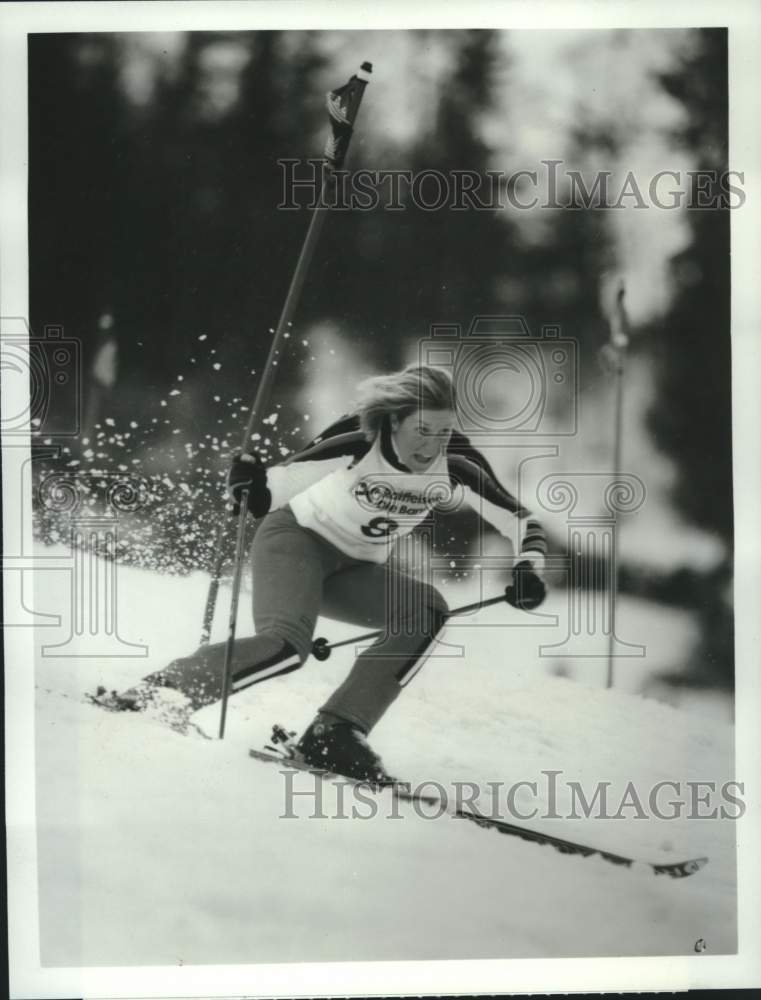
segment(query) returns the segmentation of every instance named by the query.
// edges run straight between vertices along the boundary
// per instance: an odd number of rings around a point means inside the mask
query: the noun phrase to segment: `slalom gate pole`
[[[345,646],[378,638],[384,634],[384,629],[379,629],[331,643],[323,638],[317,638],[312,644],[312,654],[317,659],[323,661],[328,659],[332,650]],[[514,589],[513,585],[508,585],[503,593],[494,597],[464,605],[449,611],[444,617],[444,623],[448,622],[452,617],[464,615],[472,611],[476,611],[505,602],[514,606]]]
[[[311,261],[329,208],[324,200],[335,170],[340,169],[347,153],[353,127],[372,68],[366,61],[345,86],[328,94],[328,109],[330,114],[331,132],[326,145],[320,197],[312,216],[292,278],[242,439],[241,450],[245,452],[260,413],[266,404],[275,375],[280,345],[290,325],[301,295]],[[240,494],[230,613],[224,663],[219,738],[224,738],[231,675],[245,539],[245,528],[248,511],[248,490],[244,489]],[[217,558],[207,597],[201,641],[202,646],[209,640],[226,548],[226,523],[217,539]]]
[[[621,281],[617,290],[615,306],[610,321],[610,353],[612,357],[615,382],[613,462],[613,477],[616,482],[621,474],[622,456],[623,416],[624,355],[629,342],[629,323],[624,304],[625,290],[624,282]],[[613,534],[611,559],[612,565],[610,618],[608,644],[606,689],[612,688],[614,680],[614,654],[616,635],[616,615],[618,595],[618,526],[616,525]]]

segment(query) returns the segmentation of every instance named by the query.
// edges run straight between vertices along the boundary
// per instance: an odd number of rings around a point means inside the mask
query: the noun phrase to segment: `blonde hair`
[[[380,431],[384,418],[393,413],[401,420],[423,407],[434,410],[455,409],[456,402],[454,385],[449,374],[441,369],[420,365],[410,365],[401,371],[387,375],[376,376],[366,379],[358,385],[354,411],[359,416],[360,428],[368,440],[373,440]]]

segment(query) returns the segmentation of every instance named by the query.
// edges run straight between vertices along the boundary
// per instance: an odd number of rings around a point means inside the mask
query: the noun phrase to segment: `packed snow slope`
[[[231,700],[225,741],[178,735],[144,716],[107,714],[80,701],[98,683],[119,688],[195,647],[208,578],[201,574],[180,578],[119,566],[118,628],[122,638],[148,646],[146,658],[39,655],[36,667],[37,709],[36,752],[41,955],[46,966],[75,966],[692,954],[700,938],[711,955],[736,949],[734,821],[638,818],[630,808],[619,819],[532,819],[528,824],[610,850],[658,862],[707,855],[711,863],[702,871],[682,881],[612,865],[597,857],[570,856],[444,816],[430,819],[382,794],[373,818],[335,818],[356,808],[368,815],[349,789],[322,781],[320,817],[315,812],[315,779],[302,773],[294,782],[293,818],[287,818],[286,780],[276,767],[252,761],[246,751],[267,741],[273,721],[300,730],[351,666],[351,646],[322,663],[311,659],[299,672],[252,687]],[[631,672],[647,665],[627,665],[621,685],[605,691],[600,661],[571,678],[552,676],[553,661],[536,654],[547,633],[510,608],[500,605],[445,631],[448,646],[430,659],[372,735],[390,771],[413,782],[437,781],[450,793],[456,780],[479,783],[481,809],[493,793],[506,819],[505,789],[519,781],[537,782],[536,795],[523,785],[514,798],[518,809],[547,811],[547,771],[560,771],[556,812],[568,812],[567,781],[579,781],[589,799],[598,781],[609,781],[614,813],[630,780],[644,802],[658,780],[723,782],[733,778],[732,729],[634,694]],[[72,623],[60,572],[38,573],[37,609],[61,615],[61,625],[37,632],[49,646],[66,638]],[[216,736],[218,710],[212,706],[195,717],[206,733]],[[335,638],[350,634],[348,628],[324,620],[317,632]],[[221,591],[216,638],[222,639],[229,594]],[[247,593],[241,601],[241,634],[251,632]],[[462,587],[447,594],[453,606],[474,596]]]

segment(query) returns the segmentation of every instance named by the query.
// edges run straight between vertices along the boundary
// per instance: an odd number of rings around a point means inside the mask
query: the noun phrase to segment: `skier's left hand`
[[[532,610],[542,604],[547,594],[547,587],[541,576],[535,571],[531,562],[524,559],[513,568],[513,587],[508,589],[508,600],[513,606],[522,610]]]

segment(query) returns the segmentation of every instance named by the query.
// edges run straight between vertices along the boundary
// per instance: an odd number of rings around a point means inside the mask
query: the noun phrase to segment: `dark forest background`
[[[236,446],[309,219],[308,212],[279,212],[283,182],[277,159],[320,156],[326,132],[325,81],[340,86],[356,66],[353,58],[334,59],[319,33],[190,33],[164,72],[155,56],[148,97],[135,100],[141,54],[121,35],[40,35],[29,38],[29,209],[31,326],[39,338],[52,323],[81,341],[84,371],[88,373],[106,337],[118,343],[118,379],[79,440],[66,440],[58,463],[138,471],[155,482],[157,501],[141,538],[165,569],[208,568],[210,530],[194,530],[223,514],[222,488],[230,452]],[[600,278],[617,255],[615,232],[606,211],[550,212],[531,241],[507,212],[425,212],[408,203],[404,212],[338,212],[329,217],[302,301],[291,349],[280,376],[277,429],[272,425],[272,449],[301,445],[319,428],[305,426],[294,398],[309,380],[309,361],[320,340],[296,335],[328,323],[359,343],[368,369],[390,370],[407,362],[410,338],[424,336],[432,322],[463,323],[478,312],[522,314],[534,333],[553,320],[581,344],[581,396],[605,378],[597,358],[610,330],[600,304]],[[676,470],[670,501],[683,524],[718,539],[725,555],[708,568],[684,564],[664,572],[629,559],[621,569],[623,591],[695,612],[702,636],[685,674],[692,683],[731,686],[733,673],[731,596],[732,496],[729,210],[684,212],[690,240],[668,260],[669,304],[636,325],[630,354],[649,362],[655,392],[646,413],[646,434]],[[511,82],[511,59],[494,31],[415,32],[420,51],[442,46],[453,66],[443,86],[426,91],[427,111],[406,140],[390,139],[376,122],[404,111],[385,106],[382,75],[369,84],[348,167],[493,170],[494,150],[481,122],[498,112],[515,154],[505,171],[526,167],[504,92]],[[696,169],[727,170],[727,32],[697,29],[649,82],[683,111],[669,136],[674,149],[685,150]],[[580,112],[566,129],[569,156],[591,164],[621,152],[621,131]],[[114,317],[113,328],[98,327],[105,312]]]

